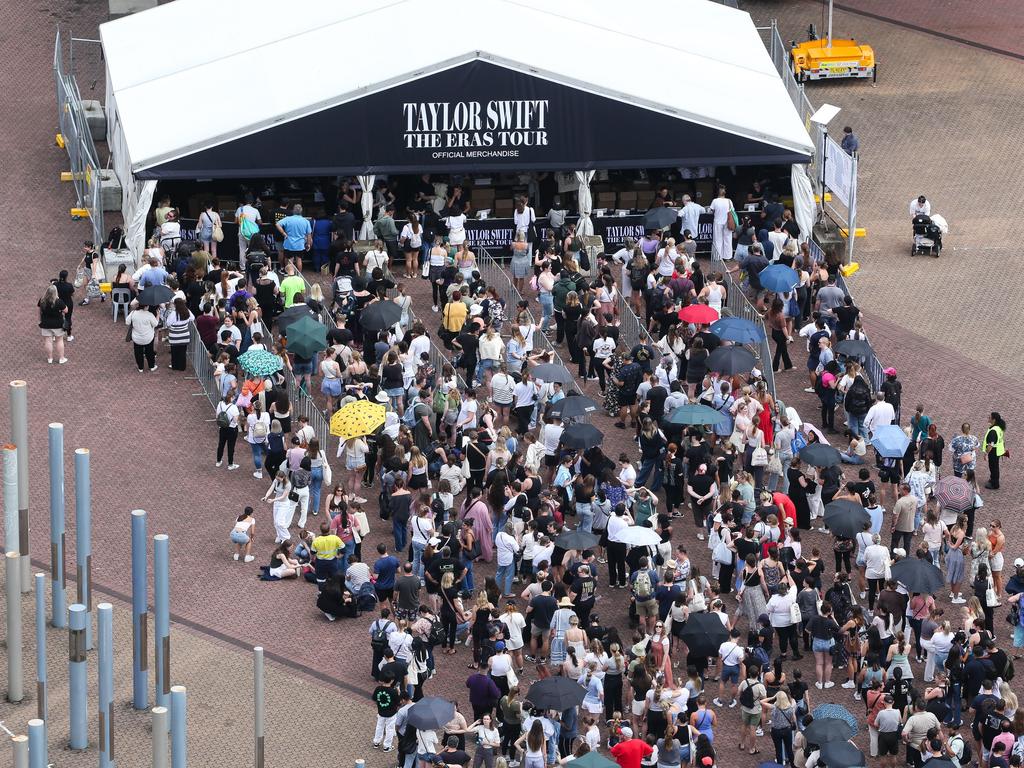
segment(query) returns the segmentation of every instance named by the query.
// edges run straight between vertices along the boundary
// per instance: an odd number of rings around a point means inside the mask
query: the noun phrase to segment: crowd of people
[[[174,349],[194,322],[216,365],[218,444],[215,465],[237,470],[236,438],[250,446],[254,477],[271,482],[260,498],[271,509],[276,542],[262,578],[308,580],[324,620],[367,618],[378,720],[372,746],[397,753],[400,767],[496,763],[539,768],[606,748],[623,768],[713,766],[729,745],[720,720],[739,707],[738,749],[751,756],[771,748],[779,764],[815,768],[823,743],[806,735],[837,684],[850,692],[849,712],[868,728],[870,754],[893,766],[902,742],[910,766],[944,755],[965,766],[973,754],[987,768],[1021,764],[1024,718],[1011,687],[1013,660],[998,635],[1023,648],[1024,558],[1004,580],[1008,540],[999,519],[975,526],[985,489],[998,489],[1006,423],[998,412],[978,434],[965,422],[952,434],[921,406],[904,415],[902,384],[892,368],[877,393],[856,360],[833,351],[839,341],[867,339],[860,312],[836,285],[837,262],[815,263],[778,198],[754,187],[763,209],[715,237],[734,274],[713,273],[696,255],[692,232],[654,232],[590,263],[580,238],[568,228],[541,238],[526,200],[519,201],[512,275],[527,297],[513,307],[480,278],[456,200],[428,230],[410,215],[408,232],[393,227],[394,203],[381,201],[375,247],[356,254],[347,200],[323,261],[331,284],[307,291],[299,272],[313,232],[282,218],[280,263],[258,233],[244,240],[244,263],[233,271],[211,251],[217,219],[185,245],[153,239],[140,272],[118,278],[134,292],[165,284],[175,295],[162,306],[132,308],[127,320],[139,370],[155,369],[154,338],[166,332],[174,369],[185,365]],[[729,291],[742,291],[762,310],[776,346],[775,369],[791,369],[789,348],[806,345],[808,388],[821,401],[818,427],[774,399],[759,370],[723,375],[707,363],[714,350],[728,344],[705,324],[679,320],[691,304],[722,310]],[[381,429],[340,442],[333,457],[304,419],[292,418],[289,377],[331,412],[364,398],[385,406]],[[411,727],[408,714],[463,655],[470,710],[433,729]],[[310,360],[289,354],[275,319],[295,305],[334,319],[326,350]],[[576,393],[593,397],[613,421],[612,434],[582,449],[566,443],[575,423],[558,415]],[[64,363],[57,331],[70,333],[70,293],[57,282],[39,303],[47,353]],[[950,596],[908,591],[891,572],[914,558],[940,567]],[[529,682],[551,677],[578,681],[579,702],[561,710],[534,705]],[[235,561],[261,560],[254,505],[242,511],[229,533]],[[575,385],[546,381],[530,372],[551,359],[533,346],[546,333],[576,369]],[[854,536],[833,535],[824,523],[828,506],[839,500],[862,507],[868,521]],[[958,511],[942,507],[934,491],[940,479],[951,474],[968,482],[974,500]],[[794,267],[801,282],[786,294],[764,291],[756,275],[771,262]],[[363,330],[358,319],[371,303],[399,303],[403,319],[384,331]],[[254,377],[237,366],[238,355],[254,347],[280,356],[282,372]],[[721,642],[695,652],[684,638],[703,614],[721,620]],[[872,437],[893,424],[905,429],[908,447],[898,459],[874,451]],[[410,311],[417,278],[428,279],[437,329],[415,319]],[[720,416],[714,426],[689,425],[671,415],[686,404],[706,405]],[[800,454],[839,435],[842,420],[841,460],[821,466]],[[621,319],[635,312],[648,335],[627,346]],[[431,346],[443,347],[448,360],[438,371],[431,362]],[[723,190],[711,211],[735,213]],[[975,473],[984,453],[989,469],[984,489]],[[811,655],[814,666],[789,665]]]

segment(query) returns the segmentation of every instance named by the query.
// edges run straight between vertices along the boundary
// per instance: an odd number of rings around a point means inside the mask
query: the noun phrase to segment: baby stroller
[[[934,220],[940,217],[935,217],[919,214],[912,219],[913,230],[913,239],[911,255],[931,255],[938,258],[942,248],[942,240],[943,228],[939,222]]]

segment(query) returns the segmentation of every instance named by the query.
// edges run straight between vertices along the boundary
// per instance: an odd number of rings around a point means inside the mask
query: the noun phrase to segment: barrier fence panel
[[[724,262],[715,255],[712,255],[712,271],[721,273],[726,284],[727,292],[725,308],[731,316],[742,317],[761,329],[765,339],[757,345],[745,345],[754,354],[769,392],[773,398],[777,398],[772,361],[772,355],[769,343],[770,338],[761,313],[750,303],[737,280],[730,275]]]
[[[618,310],[620,335],[627,346],[631,349],[642,342],[653,347],[656,341],[648,331],[643,322],[637,315],[627,300],[619,292],[618,299]]]
[[[214,377],[214,367],[208,350],[201,338],[194,322],[189,323],[189,341],[187,356],[195,373],[195,378],[199,383],[212,408],[215,408],[220,398],[218,385]]]

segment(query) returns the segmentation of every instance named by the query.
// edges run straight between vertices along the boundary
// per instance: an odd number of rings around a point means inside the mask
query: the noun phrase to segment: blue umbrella
[[[728,416],[714,408],[704,405],[691,403],[677,407],[668,416],[667,423],[677,425],[718,425],[728,420]]]
[[[793,290],[799,284],[799,275],[795,270],[780,264],[773,264],[763,269],[758,275],[758,279],[763,289],[776,293],[781,293]]]
[[[872,445],[881,456],[887,458],[902,458],[910,444],[910,439],[898,425],[887,425],[879,428],[875,431],[871,441]]]
[[[826,703],[818,706],[811,713],[815,721],[822,720],[840,720],[846,723],[850,728],[852,732],[847,738],[851,738],[858,733],[858,723],[856,718],[844,707],[838,704]]]
[[[718,320],[710,326],[710,332],[722,339],[742,344],[756,344],[764,341],[766,337],[764,329],[741,317],[726,317]]]

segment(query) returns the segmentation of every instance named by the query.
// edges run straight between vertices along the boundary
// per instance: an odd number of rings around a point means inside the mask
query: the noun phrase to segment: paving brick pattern
[[[314,609],[311,586],[256,583],[254,567],[231,562],[227,534],[234,516],[245,503],[258,506],[257,549],[262,562],[273,546],[269,507],[256,505],[266,486],[243,471],[214,470],[215,430],[196,383],[167,370],[137,374],[120,327],[111,327],[106,305],[75,308],[76,337],[67,367],[48,367],[41,352],[33,303],[42,285],[62,267],[73,269],[86,226],[66,220],[72,191],[55,180],[67,159],[51,145],[54,121],[50,56],[53,21],[73,22],[76,34],[96,28],[103,4],[50,3],[51,13],[26,5],[10,6],[2,34],[9,42],[0,81],[19,98],[19,110],[0,140],[0,160],[11,182],[0,187],[0,214],[7,223],[0,288],[9,308],[8,332],[0,336],[3,372],[30,381],[32,553],[45,560],[48,540],[45,424],[56,419],[66,422],[68,510],[74,507],[71,454],[80,445],[93,449],[94,578],[99,592],[129,593],[129,510],[142,507],[150,512],[150,531],[170,533],[173,562],[172,610],[175,615],[175,677],[193,692],[193,763],[248,764],[247,647],[261,643],[277,658],[268,690],[276,713],[267,721],[279,740],[310,743],[313,732],[332,735],[338,762],[349,762],[369,739],[369,652],[364,622],[327,624]],[[1012,378],[1021,353],[1016,334],[1021,308],[1013,285],[991,269],[1010,256],[1015,238],[1006,223],[1019,204],[1010,175],[1020,152],[1000,126],[1019,123],[1018,63],[866,18],[838,13],[840,25],[877,45],[885,73],[877,88],[849,83],[814,88],[815,104],[829,99],[842,106],[864,142],[861,221],[871,234],[860,251],[864,268],[853,283],[881,358],[900,367],[908,405],[922,399],[947,437],[964,418],[978,425],[993,406],[1011,416],[1011,445],[1021,398]],[[923,190],[948,215],[955,229],[942,260],[909,259],[905,202]],[[817,17],[816,4],[745,3],[759,20],[777,13],[791,36]],[[1004,490],[986,496],[986,512],[1011,520],[1020,510],[1018,459],[1006,464]],[[426,690],[464,700],[465,648],[440,662],[442,674]],[[145,765],[148,746],[144,724],[125,717],[121,764]],[[809,418],[817,411],[813,397],[800,392],[804,379],[788,373],[779,380],[782,396]],[[625,623],[625,593],[603,596],[599,609],[607,622]],[[630,447],[627,436],[597,416],[610,456]],[[690,544],[695,561],[708,568],[711,559],[682,520],[675,537]],[[751,764],[722,738],[719,763],[731,767]],[[416,313],[432,318],[423,283],[412,281]],[[119,699],[123,701],[129,655],[118,654]],[[854,704],[839,687],[811,697]],[[96,758],[63,754],[57,765],[86,765]],[[734,710],[722,713],[720,733],[728,733],[738,721]],[[74,521],[68,515],[69,564],[74,565]],[[17,720],[23,709],[0,705],[0,717]],[[1014,528],[1007,524],[1010,554],[1021,550]],[[6,397],[0,399],[0,423],[9,423]],[[828,551],[824,537],[811,533],[807,541]],[[61,695],[54,695],[54,717],[62,720]],[[372,766],[388,764],[378,752],[368,754]],[[275,751],[275,766],[294,762]],[[373,530],[368,551],[386,532]],[[121,607],[119,637],[127,637]]]

